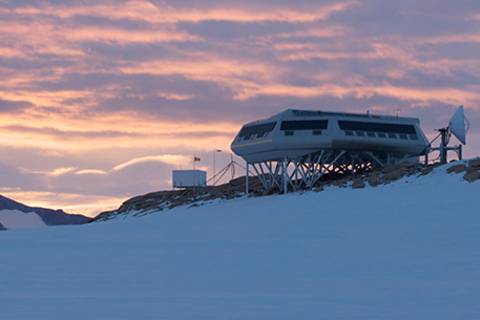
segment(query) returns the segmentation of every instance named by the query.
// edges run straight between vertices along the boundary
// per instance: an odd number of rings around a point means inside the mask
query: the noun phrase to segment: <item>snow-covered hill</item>
[[[60,210],[56,210],[34,207],[30,207],[3,196],[0,194],[0,230],[21,229],[39,228],[56,225],[83,224],[91,221],[91,219],[82,215],[68,214]]]
[[[329,187],[323,191],[206,202],[196,207],[183,206],[141,217],[124,216],[120,219],[79,226],[8,232],[0,233],[0,310],[4,319],[370,319],[480,319],[480,181],[466,182],[463,173],[446,173],[446,167],[439,167],[428,175],[407,177],[386,185],[360,189]]]
[[[239,177],[225,184],[217,186],[210,186],[196,190],[174,190],[154,192],[134,197],[124,202],[118,209],[101,213],[95,217],[95,221],[105,221],[127,217],[149,215],[184,205],[197,206],[213,200],[238,198],[245,195],[245,177]],[[418,163],[402,163],[400,164],[352,175],[324,175],[315,185],[313,190],[318,192],[335,187],[361,189],[367,187],[379,187],[409,177],[409,181],[416,177],[428,175],[440,164],[425,166]],[[480,158],[452,163],[442,169],[448,173],[460,174],[466,182],[473,182],[480,179]],[[260,179],[251,176],[249,186],[251,196],[266,196],[265,192],[261,185]],[[267,194],[283,193],[278,189],[268,190]]]

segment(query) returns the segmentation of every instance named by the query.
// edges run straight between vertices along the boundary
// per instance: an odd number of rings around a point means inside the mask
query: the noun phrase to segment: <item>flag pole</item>
[[[215,180],[216,172],[216,153],[220,153],[223,151],[219,149],[215,149],[213,152],[213,175],[212,173],[213,184],[215,187],[216,183],[216,178]]]

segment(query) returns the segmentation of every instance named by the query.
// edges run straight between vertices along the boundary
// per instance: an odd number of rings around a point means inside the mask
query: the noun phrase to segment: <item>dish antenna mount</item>
[[[439,147],[435,148],[431,148],[432,151],[440,151],[440,164],[447,164],[447,151],[455,151],[457,154],[460,161],[462,158],[462,145],[466,145],[466,134],[469,128],[470,124],[465,116],[464,111],[464,107],[460,106],[456,111],[451,118],[447,127],[441,128],[436,130],[440,134],[431,142],[433,143],[437,138],[441,137],[441,141]],[[450,140],[452,134],[459,140],[461,144],[454,146],[448,147]]]

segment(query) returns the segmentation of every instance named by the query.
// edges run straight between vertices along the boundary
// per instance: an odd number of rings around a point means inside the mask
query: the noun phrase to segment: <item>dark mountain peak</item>
[[[1,195],[0,196],[0,210],[16,210],[27,213],[32,212],[36,213],[47,225],[61,225],[82,224],[87,223],[92,221],[92,219],[83,215],[66,213],[62,210],[58,209],[56,210],[44,208],[36,207],[30,207],[21,203]]]

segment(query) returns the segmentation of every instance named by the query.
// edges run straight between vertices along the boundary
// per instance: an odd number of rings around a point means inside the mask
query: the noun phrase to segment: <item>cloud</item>
[[[180,32],[173,30],[160,30],[156,29],[148,30],[133,30],[114,28],[83,27],[79,29],[75,29],[68,33],[68,39],[71,41],[99,41],[116,42],[124,44],[133,43],[147,43],[170,42],[179,42],[200,40],[199,37],[190,35],[186,33]]]
[[[445,122],[458,104],[464,104],[473,124],[480,120],[480,76],[478,9],[473,2],[456,3],[451,1],[312,1],[308,0],[290,1],[173,1],[8,1],[0,1],[0,156],[4,164],[0,188],[17,191],[19,196],[43,204],[57,195],[61,206],[96,205],[144,192],[169,188],[170,171],[182,164],[189,168],[192,153],[206,160],[201,165],[210,168],[212,147],[228,150],[232,138],[244,122],[267,117],[286,108],[324,109],[334,111],[394,113],[419,117],[429,135],[437,125]],[[465,151],[467,156],[479,153],[478,129],[473,125],[471,142]]]
[[[65,174],[70,173],[76,170],[78,168],[72,167],[64,167],[62,168],[58,168],[54,170],[53,171],[48,173],[49,175],[56,176],[64,175]]]
[[[196,22],[215,20],[221,20],[247,23],[252,22],[278,21],[299,23],[300,22],[310,22],[326,18],[334,13],[348,9],[358,4],[358,1],[345,1],[319,6],[311,7],[307,9],[278,8],[246,7],[245,8],[228,6],[224,7],[206,7],[198,9],[192,7],[188,8],[177,7],[170,5],[155,4],[153,1],[127,1],[123,2],[113,2],[106,4],[99,4],[84,6],[51,6],[35,7],[31,6],[19,7],[15,9],[15,14],[28,16],[47,15],[59,17],[64,19],[71,18],[75,16],[98,16],[116,20],[121,19],[145,21],[151,23],[163,23]]]
[[[183,155],[162,154],[164,155],[150,156],[132,159],[124,163],[120,164],[116,166],[111,170],[116,171],[120,171],[132,166],[139,164],[147,163],[152,162],[158,162],[168,164],[174,166],[181,166],[192,161],[190,158]]]
[[[23,189],[38,188],[43,185],[43,180],[41,175],[7,164],[0,162],[0,169],[1,185],[3,188],[7,187],[10,189]]]
[[[118,165],[107,171],[96,169],[83,169],[72,167],[63,167],[43,172],[39,171],[19,170],[14,167],[6,165],[0,163],[0,173],[3,187],[0,187],[0,192],[19,201],[24,201],[29,205],[36,205],[57,208],[61,205],[66,211],[94,215],[103,210],[112,209],[119,206],[123,200],[138,193],[144,193],[166,188],[170,185],[170,173],[171,169],[178,166],[180,161],[190,160],[186,156],[170,154],[166,155],[137,158]]]
[[[0,99],[0,112],[7,112],[18,111],[23,110],[32,106],[32,104],[26,101],[12,101]]]
[[[358,98],[368,98],[376,95],[383,96],[387,96],[399,99],[404,99],[420,101],[442,101],[454,104],[462,104],[463,102],[472,104],[480,100],[480,95],[473,87],[471,91],[466,90],[447,88],[438,88],[434,89],[418,88],[398,87],[387,85],[370,87],[370,86],[347,87],[339,86],[297,87],[299,86],[278,85],[258,87],[249,92],[247,91],[235,97],[240,100],[247,100],[258,95],[269,95],[307,97],[328,96],[344,97],[347,96],[354,96]]]
[[[224,81],[230,84],[241,81],[241,78],[249,79],[255,77],[262,79],[266,79],[276,74],[276,70],[266,63],[258,63],[231,59],[227,59],[217,56],[199,55],[189,60],[161,60],[142,62],[126,66],[120,68],[120,71],[126,74],[170,75],[181,75],[187,78],[195,80],[218,81]]]
[[[105,175],[108,173],[102,170],[96,169],[84,169],[82,170],[75,171],[75,174],[80,175]]]

